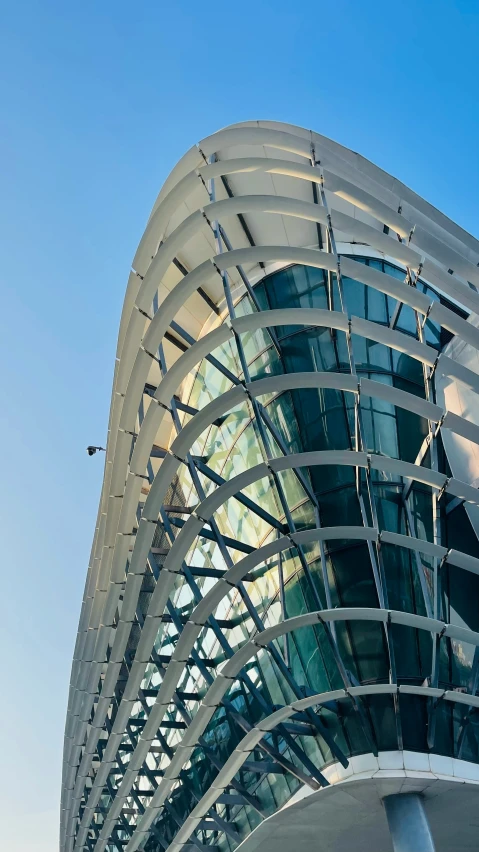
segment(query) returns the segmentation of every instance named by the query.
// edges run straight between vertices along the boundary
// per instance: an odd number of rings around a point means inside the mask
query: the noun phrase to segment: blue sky
[[[100,0],[21,0],[3,4],[0,63],[2,189],[0,195],[2,310],[0,314],[0,358],[4,404],[0,413],[2,460],[1,516],[3,546],[0,623],[4,693],[0,705],[3,738],[0,774],[0,811],[3,847],[11,852],[49,852],[56,849],[62,742],[70,665],[101,482],[103,457],[87,458],[86,445],[105,441],[117,328],[131,259],[160,186],[177,159],[195,142],[226,124],[246,119],[272,118],[310,127],[361,153],[408,184],[475,235],[479,235],[479,119],[477,53],[479,38],[479,8],[473,0],[401,0],[388,4],[374,0],[303,3],[257,0],[220,3]]]

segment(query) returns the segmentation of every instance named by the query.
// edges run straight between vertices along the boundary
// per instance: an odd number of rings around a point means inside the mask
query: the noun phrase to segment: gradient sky
[[[0,811],[3,848],[9,852],[50,852],[57,849],[61,754],[70,666],[101,484],[103,456],[87,457],[86,445],[105,442],[117,329],[130,263],[158,190],[177,159],[196,141],[231,122],[261,118],[276,119],[310,127],[359,152],[406,183],[472,233],[479,235],[479,120],[478,81],[479,7],[476,0],[385,0],[296,2],[253,0],[199,3],[192,0],[18,0],[2,4],[0,37],[1,157],[0,227],[2,295],[0,339],[3,401],[0,417],[2,480],[0,513],[4,554],[1,567],[1,718]]]

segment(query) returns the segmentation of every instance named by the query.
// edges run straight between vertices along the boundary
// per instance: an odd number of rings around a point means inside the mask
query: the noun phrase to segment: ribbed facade
[[[311,131],[271,122],[251,122],[222,130],[188,151],[165,182],[133,262],[120,326],[103,485],[73,664],[65,738],[61,822],[61,850],[173,852],[209,848],[232,852],[263,821],[298,796],[344,781],[366,755],[370,773],[381,770],[383,755],[416,755],[431,778],[446,776],[435,761],[450,759],[451,777],[479,780],[478,689],[479,661],[479,413],[478,242],[403,185],[356,154]]]

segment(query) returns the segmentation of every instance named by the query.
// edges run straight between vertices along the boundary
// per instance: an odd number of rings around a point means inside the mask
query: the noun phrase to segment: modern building
[[[405,186],[357,154],[313,132],[276,122],[245,122],[205,138],[179,161],[161,191],[132,264],[119,332],[103,485],[74,658],[65,739],[61,825],[61,852],[210,852],[303,852],[472,850],[478,846],[479,782],[479,242]]]

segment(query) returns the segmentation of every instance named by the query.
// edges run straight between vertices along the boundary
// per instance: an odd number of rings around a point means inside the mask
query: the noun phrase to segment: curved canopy
[[[431,618],[386,607],[380,547],[391,546],[414,552],[419,567],[423,557],[478,575],[479,559],[420,536],[381,529],[373,509],[370,523],[365,509],[362,527],[342,526],[296,531],[287,501],[283,500],[284,518],[275,518],[246,495],[250,485],[266,478],[281,496],[281,473],[292,470],[306,495],[315,502],[305,469],[317,465],[350,466],[370,484],[376,474],[403,486],[405,501],[412,483],[421,482],[431,490],[434,507],[445,496],[479,505],[477,486],[423,464],[442,428],[470,446],[479,444],[479,426],[467,413],[434,398],[433,375],[446,384],[462,383],[473,394],[479,392],[479,379],[471,358],[464,367],[426,342],[423,331],[428,320],[479,352],[479,330],[467,315],[479,311],[479,242],[404,185],[352,151],[312,131],[280,123],[258,121],[231,126],[203,140],[184,155],[163,186],[133,260],[120,324],[103,484],[73,663],[65,737],[60,848],[69,852],[86,848],[101,852],[120,827],[130,838],[121,844],[129,852],[145,844],[155,819],[228,687],[259,647],[270,647],[291,689],[289,667],[278,657],[274,640],[301,626],[297,619],[284,620],[236,650],[220,673],[213,674],[208,691],[157,782],[148,759],[168,705],[178,697],[178,683],[195,650],[200,631],[213,622],[224,598],[257,566],[293,547],[307,572],[304,546],[317,542],[323,562],[325,543],[339,539],[364,541],[373,565],[379,608],[320,609],[301,617],[303,623],[323,625],[345,685],[336,697],[350,698],[361,712],[362,696],[382,693],[396,697],[409,687],[396,683],[356,686],[347,681],[333,624],[342,620],[378,621],[390,647],[390,624],[428,632],[436,650],[444,637],[478,646],[478,633]],[[404,410],[427,423],[428,442],[416,463],[367,451],[358,424],[355,451],[289,453],[282,446],[274,458],[264,440],[264,461],[225,481],[213,480],[207,496],[198,486],[198,500],[165,556],[152,590],[144,584],[159,516],[181,466],[196,474],[191,455],[201,434],[238,405],[249,405],[261,427],[261,398],[301,388],[332,389],[351,395],[356,413],[365,395]],[[234,497],[268,521],[277,537],[255,548],[242,541],[248,555],[231,565],[204,596],[196,586],[196,606],[179,633],[153,704],[143,700],[141,686],[153,656],[167,616],[176,624],[175,595],[190,547],[207,529],[225,552],[232,542],[215,528],[215,516]],[[339,310],[309,307],[261,310],[253,287],[268,276],[293,264],[323,271],[329,283],[352,279],[414,312],[415,334],[357,316],[343,301]],[[349,372],[286,372],[254,381],[249,375],[242,342],[262,330],[276,346],[279,326],[322,328],[344,336],[350,359]],[[425,376],[426,398],[357,374],[351,341],[353,335],[417,361]],[[293,701],[254,727],[227,761],[212,792],[205,793],[172,844],[182,848],[266,732],[300,711]],[[237,375],[223,364],[224,387],[199,411],[187,407],[192,372],[205,358],[218,367],[214,352],[225,344],[236,346],[242,369]],[[149,714],[136,741],[127,745],[135,704],[141,699]],[[296,774],[319,786],[325,777],[304,759]],[[441,690],[444,700],[477,706],[477,696]],[[313,695],[300,710],[336,700],[330,693]],[[247,293],[254,311],[237,317],[234,306]],[[121,782],[115,787],[109,779],[113,766],[121,768]],[[421,694],[427,701],[439,695],[424,688]],[[320,727],[329,748],[335,746]]]

